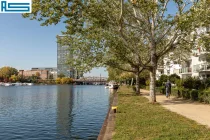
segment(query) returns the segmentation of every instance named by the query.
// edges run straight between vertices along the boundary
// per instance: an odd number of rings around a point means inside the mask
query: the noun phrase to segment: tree
[[[108,75],[108,81],[115,81],[119,82],[121,79],[120,80],[119,75],[123,72],[121,70],[115,69],[111,67],[107,67]]]
[[[55,84],[61,84],[61,78],[57,78],[55,82],[57,83]]]
[[[59,73],[57,77],[59,78],[62,78],[66,76],[62,73],[60,74]]]
[[[36,72],[35,75],[37,78],[38,79],[40,79],[41,74],[38,72]]]
[[[11,75],[10,80],[10,81],[15,82],[19,81],[19,79],[20,81],[19,76],[15,75]]]
[[[17,76],[15,75],[18,75],[18,73],[17,69],[10,67],[4,67],[0,68],[0,77],[1,77],[6,81],[8,81],[11,76],[13,75]]]
[[[199,14],[203,12],[201,9],[205,6],[205,0],[196,1],[188,0],[153,0],[147,1],[143,0],[135,1],[115,1],[111,0],[91,1],[56,1],[38,0],[33,3],[33,10],[32,14],[25,14],[24,17],[28,17],[32,19],[36,19],[42,21],[42,25],[56,24],[60,22],[61,18],[65,19],[66,27],[67,31],[65,33],[67,39],[63,42],[72,46],[70,52],[75,54],[80,59],[76,61],[71,60],[71,64],[76,62],[77,69],[89,69],[96,66],[107,65],[126,71],[135,73],[137,79],[139,78],[139,74],[142,70],[146,69],[150,71],[150,92],[151,102],[156,102],[155,87],[157,65],[159,60],[171,51],[178,48],[181,49],[182,44],[188,44],[188,36],[200,25],[201,21],[198,18]],[[173,14],[166,10],[169,9],[168,3],[170,3],[177,7]],[[201,17],[206,21],[206,16]]]
[[[176,74],[173,74],[169,76],[169,78],[170,82],[174,83],[174,85],[177,79],[181,79],[179,78],[181,77]]]
[[[53,74],[50,74],[49,77],[49,79],[54,79]]]
[[[74,81],[70,78],[64,77],[61,79],[61,84],[69,84],[73,82]]]

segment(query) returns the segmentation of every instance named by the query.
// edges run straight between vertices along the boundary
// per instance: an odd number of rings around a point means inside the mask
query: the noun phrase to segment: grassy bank
[[[168,111],[158,104],[153,105],[149,103],[147,98],[139,96],[132,96],[133,93],[131,88],[129,89],[125,87],[121,87],[119,91],[118,106],[118,112],[116,118],[115,134],[113,139],[122,140],[140,140],[142,139],[147,140],[151,139],[160,140],[182,140],[180,139],[187,140],[200,140],[198,139],[205,140],[210,139],[210,130],[205,127],[200,125],[195,122],[175,113]]]

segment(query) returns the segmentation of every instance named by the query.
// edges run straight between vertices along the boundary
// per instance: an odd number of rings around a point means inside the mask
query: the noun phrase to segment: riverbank
[[[166,109],[159,104],[149,104],[148,99],[142,96],[133,96],[133,92],[131,88],[129,89],[124,86],[118,91],[118,112],[116,116],[115,134],[113,138],[114,139],[124,140],[129,139],[185,139],[197,140],[198,139],[208,139],[210,136],[210,130],[205,126],[199,125],[199,124],[176,113],[170,111]]]
[[[114,93],[109,109],[107,115],[105,119],[102,127],[98,136],[97,140],[107,140],[112,139],[114,129],[115,125],[116,112],[115,114],[113,110],[112,111],[112,106],[116,106],[118,103],[118,94],[117,92],[119,91],[114,92]]]

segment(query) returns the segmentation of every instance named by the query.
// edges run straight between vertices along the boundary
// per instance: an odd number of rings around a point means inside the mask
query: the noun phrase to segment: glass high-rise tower
[[[71,55],[69,50],[69,46],[61,46],[61,44],[57,43],[57,74],[60,75],[58,74],[63,74],[67,77],[74,78],[74,69],[67,64],[67,61],[70,60],[71,57],[73,57],[73,54]],[[64,36],[57,36],[62,38]]]
[[[63,74],[67,77],[68,77],[72,78],[77,79],[83,76],[83,73],[78,71],[69,65],[67,63],[68,60],[72,60],[70,59],[73,58],[73,54],[70,54],[70,46],[62,46],[61,44],[57,43],[57,75],[62,74]],[[61,38],[65,36],[63,36],[59,35],[61,36],[57,36]]]

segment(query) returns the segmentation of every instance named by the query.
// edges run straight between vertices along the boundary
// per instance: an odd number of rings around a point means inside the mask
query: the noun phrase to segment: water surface
[[[83,86],[62,85],[54,86],[28,86],[0,87],[0,140],[22,139],[29,140],[49,140],[60,139],[64,140],[75,139],[97,139],[97,137],[101,128],[109,107],[109,101],[110,95],[109,90],[104,88],[104,86],[89,86],[91,85]]]

